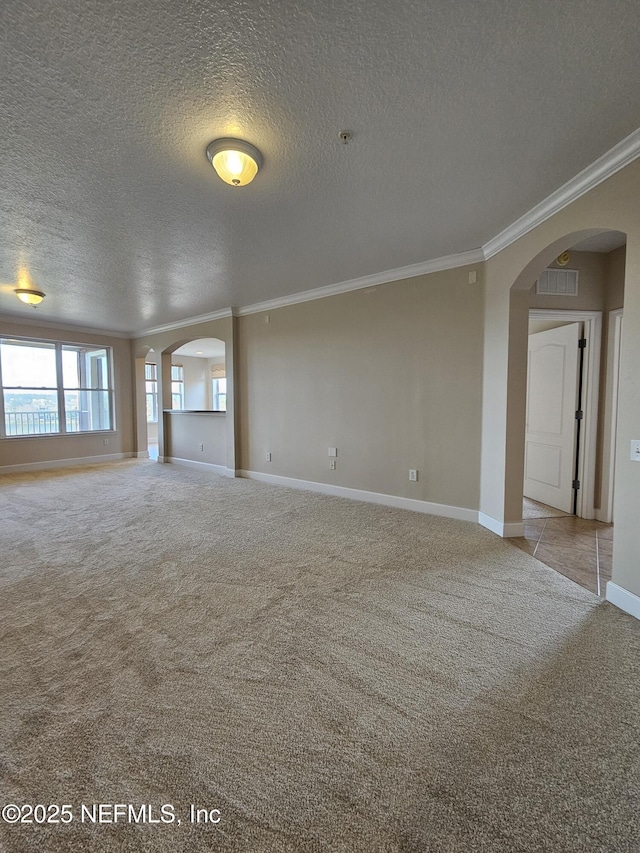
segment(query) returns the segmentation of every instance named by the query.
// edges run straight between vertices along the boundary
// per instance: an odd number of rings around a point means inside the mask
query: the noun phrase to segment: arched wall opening
[[[609,349],[606,334],[609,324],[608,309],[612,307],[603,299],[588,306],[598,310],[584,311],[581,334],[585,336],[584,365],[581,374],[583,382],[581,440],[577,447],[576,478],[583,492],[577,492],[574,506],[579,509],[578,514],[588,518],[600,517],[608,522],[607,508],[610,504],[609,490],[613,489],[613,441],[611,437],[611,423],[615,423],[615,413],[611,409],[616,400],[612,367],[606,359],[615,357]],[[522,499],[525,474],[528,348],[530,310],[535,301],[532,296],[536,282],[544,270],[548,269],[561,254],[583,245],[602,235],[620,233],[606,228],[571,232],[555,240],[528,262],[513,282],[509,296],[509,336],[507,418],[506,433],[507,437],[505,505],[505,518],[515,527],[522,518]],[[605,318],[605,341],[601,342],[602,314],[608,314]],[[621,285],[624,292],[624,270]],[[626,234],[620,237],[626,242]]]
[[[223,339],[210,337],[192,337],[175,341],[161,352],[160,381],[163,423],[161,449],[162,460],[208,469],[217,473],[228,474],[229,441],[234,452],[235,431],[232,410],[230,418],[227,417],[227,369],[226,344]]]
[[[145,394],[144,361],[147,357],[157,365],[157,402],[158,462],[175,462],[235,477],[237,437],[235,396],[235,353],[236,319],[230,310],[217,318],[198,324],[153,332],[137,339],[134,344],[136,361],[137,427],[140,436],[146,431],[144,401]],[[175,387],[180,380],[172,377],[172,364],[184,367],[182,389]],[[174,392],[177,396],[182,390],[181,398],[174,407]],[[226,399],[223,391],[226,384]]]
[[[608,600],[640,619],[640,572],[636,558],[640,547],[640,529],[637,523],[637,498],[640,486],[640,466],[630,449],[640,437],[640,382],[636,368],[640,358],[640,160],[636,153],[577,197],[568,189],[560,194],[556,210],[540,209],[520,222],[520,236],[505,245],[490,246],[484,268],[484,328],[481,473],[479,522],[501,536],[522,536],[521,496],[525,415],[525,388],[522,379],[527,366],[523,340],[527,332],[528,290],[535,279],[562,251],[583,239],[609,231],[621,231],[627,236],[624,275],[624,341],[621,349],[615,442],[615,492],[614,496],[613,573],[606,592]]]

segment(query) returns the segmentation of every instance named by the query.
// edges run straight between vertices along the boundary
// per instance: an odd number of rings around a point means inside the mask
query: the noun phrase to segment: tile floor
[[[613,525],[563,514],[559,517],[524,518],[525,536],[508,540],[514,545],[526,551],[537,559],[599,596],[604,597],[606,593],[606,583],[611,579],[612,565]],[[540,511],[548,516],[550,508],[546,507]],[[531,514],[531,502],[529,502],[529,514]]]

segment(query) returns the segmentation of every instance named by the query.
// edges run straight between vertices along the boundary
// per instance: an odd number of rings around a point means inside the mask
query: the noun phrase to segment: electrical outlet
[[[110,439],[107,438],[103,439],[103,444],[104,446],[108,446],[109,444],[109,440]]]
[[[337,457],[337,448],[333,447],[329,447],[328,450],[328,456],[331,457]]]
[[[204,450],[204,445],[205,444],[201,443],[199,445],[199,450],[202,451]]]
[[[413,482],[417,482],[418,480],[418,470],[416,469],[410,469],[409,472],[409,481]]]
[[[271,452],[266,452],[265,457],[265,458],[267,462],[271,462],[272,460],[272,456]]]
[[[336,463],[335,459],[331,459],[329,463],[329,469],[332,470],[336,470]]]
[[[640,462],[640,439],[631,441],[631,449],[630,458],[632,461],[636,461]]]

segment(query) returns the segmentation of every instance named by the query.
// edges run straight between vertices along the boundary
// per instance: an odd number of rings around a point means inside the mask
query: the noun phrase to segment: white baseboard
[[[483,526],[503,538],[521,537],[524,536],[524,523],[520,522],[504,523],[479,511],[478,516],[478,522]]]
[[[134,457],[135,453],[120,453],[92,456],[43,461],[4,466],[0,466],[0,474],[8,474],[68,467],[106,463]]]
[[[606,587],[606,600],[628,614],[640,620],[640,597],[610,581]]]
[[[177,457],[158,457],[158,461],[179,465],[186,467],[210,472],[229,477],[235,477],[237,473],[233,470],[225,466],[212,463],[208,463],[185,459]]]
[[[476,510],[446,505],[346,487],[245,470],[237,472],[241,477],[297,489],[309,491],[402,509],[466,521],[477,522],[478,514]]]

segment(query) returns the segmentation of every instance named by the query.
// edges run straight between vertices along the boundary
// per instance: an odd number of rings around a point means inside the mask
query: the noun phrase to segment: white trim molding
[[[640,128],[633,132],[526,213],[482,246],[484,256],[487,260],[506,248],[524,235],[634,161],[640,156]]]
[[[286,487],[387,506],[395,508],[477,523],[479,513],[475,510],[380,493],[316,482],[246,470],[239,470],[239,475],[244,478]]]
[[[135,457],[135,453],[116,453],[84,457],[60,459],[4,466],[0,466],[0,475],[7,474],[72,467],[84,465],[90,465],[107,463]]]
[[[214,312],[178,321],[139,331],[131,332],[128,336],[135,339],[172,330],[230,317],[235,315],[235,309],[231,308],[226,308]]]
[[[481,248],[463,252],[365,276],[262,302],[238,308],[235,313],[239,316],[263,312],[305,302],[398,281],[464,266],[483,263],[485,259]]]
[[[478,523],[502,538],[507,538],[520,537],[524,536],[524,522],[508,522],[510,523],[501,522],[494,518],[482,512],[478,512]]]
[[[606,600],[621,610],[635,618],[640,620],[640,597],[611,581],[608,581],[606,589]]]
[[[97,327],[65,323],[59,323],[53,320],[36,318],[31,318],[4,311],[2,317],[2,321],[46,329],[49,328],[75,333],[79,332],[97,336],[122,339],[132,339],[132,334],[128,332],[115,331]]]

